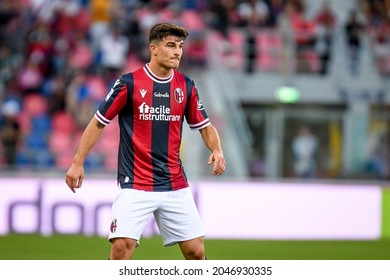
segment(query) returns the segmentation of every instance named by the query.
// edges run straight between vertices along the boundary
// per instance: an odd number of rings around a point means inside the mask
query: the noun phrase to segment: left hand
[[[222,152],[220,151],[215,151],[209,156],[208,165],[211,165],[214,161],[213,174],[214,175],[222,175],[224,172],[226,168],[226,162]]]

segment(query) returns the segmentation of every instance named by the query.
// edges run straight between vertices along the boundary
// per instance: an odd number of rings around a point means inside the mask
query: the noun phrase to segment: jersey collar
[[[163,78],[159,77],[152,72],[147,63],[143,68],[146,74],[154,81],[160,83],[166,83],[170,82],[173,78],[174,75],[174,71],[172,71],[172,73],[169,77],[165,78]]]

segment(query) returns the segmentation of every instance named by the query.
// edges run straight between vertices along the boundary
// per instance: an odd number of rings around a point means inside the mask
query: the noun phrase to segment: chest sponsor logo
[[[180,121],[181,117],[180,115],[172,115],[171,112],[170,108],[163,105],[161,105],[157,107],[150,106],[145,103],[147,102],[144,102],[138,107],[139,111],[139,120],[148,121]]]

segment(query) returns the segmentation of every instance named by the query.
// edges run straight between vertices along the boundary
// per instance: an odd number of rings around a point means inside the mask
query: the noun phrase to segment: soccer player
[[[183,28],[169,23],[159,23],[151,28],[149,35],[150,62],[136,71],[122,75],[116,82],[84,131],[72,163],[66,175],[66,183],[73,192],[82,186],[84,175],[84,161],[105,127],[118,115],[120,130],[120,141],[118,157],[118,191],[112,206],[112,221],[108,238],[112,242],[110,259],[131,259],[151,213],[153,213],[165,246],[178,244],[185,259],[205,259],[204,238],[205,234],[179,155],[184,117],[191,129],[198,129],[205,144],[211,152],[207,163],[213,166],[213,175],[220,175],[224,173],[226,165],[218,133],[215,127],[211,124],[201,101],[194,83],[190,78],[177,71],[182,56],[184,42],[189,33]]]

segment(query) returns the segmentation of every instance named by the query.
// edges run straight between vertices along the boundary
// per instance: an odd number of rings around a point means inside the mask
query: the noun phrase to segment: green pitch
[[[207,258],[215,260],[390,260],[390,239],[374,241],[280,241],[258,240],[214,240],[206,239],[205,243]],[[110,243],[104,238],[94,236],[90,237],[70,235],[57,235],[49,237],[45,237],[38,235],[9,235],[0,237],[0,260],[7,260],[103,260],[108,258],[110,247]],[[141,246],[136,249],[134,259],[143,260],[168,260],[183,259],[178,246],[163,247],[160,237],[141,238]]]

